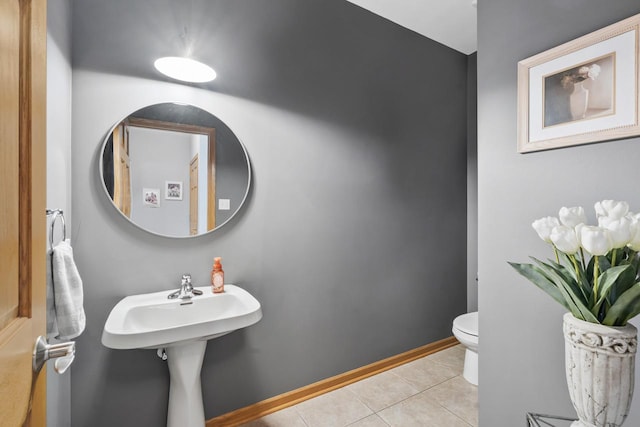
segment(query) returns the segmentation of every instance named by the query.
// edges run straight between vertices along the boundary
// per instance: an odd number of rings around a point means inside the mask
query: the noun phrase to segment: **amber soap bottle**
[[[211,274],[211,280],[213,293],[220,293],[224,292],[224,273],[221,262],[221,257],[214,258],[214,263],[213,268]]]

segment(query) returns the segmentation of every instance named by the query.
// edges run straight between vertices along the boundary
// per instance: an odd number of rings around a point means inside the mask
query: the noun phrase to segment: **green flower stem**
[[[575,256],[576,255],[570,255],[570,258],[573,264],[576,274],[576,278],[578,281],[579,284],[580,272],[577,260]]]
[[[612,252],[612,256],[611,267],[614,267],[616,264],[617,249],[613,249]]]
[[[587,265],[585,259],[584,251],[582,247],[580,247],[580,252],[582,264],[583,269],[585,269],[586,271]]]
[[[594,302],[598,301],[599,300],[598,291],[598,287],[599,265],[599,261],[598,256],[594,256],[594,270],[593,274],[594,286],[593,290]]]
[[[633,250],[634,249],[629,248],[628,253],[628,259],[630,264],[634,266],[634,262],[637,255],[637,251]],[[638,273],[638,269],[637,271],[638,264],[635,264],[635,268],[636,276]]]
[[[559,258],[558,251],[555,245],[553,245],[554,252],[556,260],[556,263],[560,264]]]

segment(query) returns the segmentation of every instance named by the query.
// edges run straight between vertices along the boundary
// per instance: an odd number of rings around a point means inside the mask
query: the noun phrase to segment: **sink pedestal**
[[[165,348],[170,377],[169,402],[168,406],[167,427],[204,427],[205,423],[200,374],[206,348],[207,341],[193,341]]]

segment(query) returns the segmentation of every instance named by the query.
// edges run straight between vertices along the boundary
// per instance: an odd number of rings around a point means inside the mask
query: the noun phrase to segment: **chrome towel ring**
[[[50,247],[52,251],[54,244],[54,234],[56,222],[58,218],[61,220],[62,230],[62,241],[66,240],[66,225],[63,210],[59,209],[52,210],[48,209],[46,211],[47,216],[52,216],[50,227],[49,239]]]

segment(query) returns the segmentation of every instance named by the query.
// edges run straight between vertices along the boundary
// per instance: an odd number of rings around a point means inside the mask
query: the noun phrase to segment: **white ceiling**
[[[472,4],[472,0],[347,0],[387,19],[465,54],[471,54],[477,50],[477,9]]]

